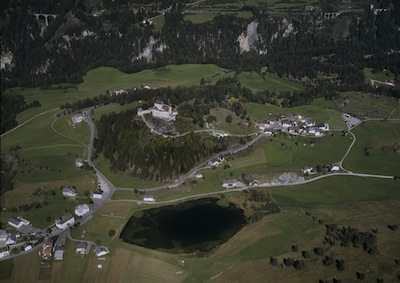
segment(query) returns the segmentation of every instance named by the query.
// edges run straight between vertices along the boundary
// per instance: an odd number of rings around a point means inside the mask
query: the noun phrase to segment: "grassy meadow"
[[[276,118],[283,114],[293,114],[297,113],[313,119],[317,123],[322,123],[326,122],[329,123],[331,129],[336,130],[341,130],[346,128],[345,124],[342,118],[341,119],[341,114],[332,103],[329,102],[322,99],[317,99],[310,105],[306,105],[289,108],[284,108],[269,104],[264,105],[250,102],[245,104],[245,108],[249,116],[254,119],[268,118],[270,115],[272,118]]]
[[[166,278],[170,282],[242,282],[247,279],[253,282],[283,282],[289,280],[295,282],[316,282],[320,279],[327,280],[335,277],[346,282],[354,280],[356,272],[365,272],[373,282],[377,278],[382,278],[386,282],[393,282],[396,277],[396,268],[393,259],[398,255],[395,251],[400,249],[399,232],[388,229],[387,225],[396,223],[400,213],[398,203],[400,196],[400,183],[390,180],[341,176],[322,180],[306,185],[268,189],[283,212],[264,217],[261,221],[248,225],[219,247],[202,257],[191,254],[170,254],[123,243],[118,237],[119,232],[132,213],[147,208],[124,202],[107,204],[93,216],[92,220],[71,231],[74,237],[82,240],[82,232],[86,231],[83,239],[95,241],[100,240],[110,249],[111,253],[102,257],[105,260],[99,260],[91,253],[86,256],[79,256],[74,253],[75,244],[67,240],[66,253],[63,262],[52,262],[50,277],[46,282],[67,282],[86,281],[107,282],[111,278],[116,282],[165,282]],[[335,246],[328,248],[323,245],[325,226],[320,222],[355,227],[362,231],[380,230],[376,235],[379,254],[371,256],[367,254],[360,248]],[[0,263],[1,268],[6,267],[12,269],[2,282],[18,282],[13,280],[21,277],[18,266],[29,266],[31,277],[23,282],[36,282],[40,269],[40,262],[36,252],[28,255]],[[313,247],[323,247],[326,254],[345,261],[345,271],[339,271],[333,266],[326,267],[322,263],[322,257],[313,253]],[[282,265],[283,259],[288,257],[305,261],[305,266],[301,271]],[[225,194],[228,199],[236,202],[241,198],[242,192]],[[276,257],[279,265],[275,266],[269,264],[269,257]],[[117,235],[111,238],[106,234],[109,229],[117,230]],[[304,260],[301,251],[309,251],[310,257]],[[178,264],[179,257],[186,261],[183,267]],[[292,251],[292,245],[298,245],[298,251]],[[102,264],[102,269],[97,268],[97,264]]]
[[[400,142],[400,121],[368,121],[356,127],[353,131],[357,138],[353,147],[349,154],[344,161],[343,166],[347,169],[357,172],[388,175],[399,175],[400,156],[398,149]]]

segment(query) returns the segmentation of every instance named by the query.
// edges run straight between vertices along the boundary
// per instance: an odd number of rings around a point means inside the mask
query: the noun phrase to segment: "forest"
[[[336,38],[332,34],[334,21],[323,21],[321,11],[292,15],[288,19],[270,15],[266,9],[261,6],[243,6],[242,10],[252,11],[253,16],[249,19],[227,15],[218,15],[210,22],[195,24],[184,19],[184,3],[174,5],[165,13],[163,26],[159,31],[152,26],[141,27],[138,23],[178,1],[155,1],[146,9],[139,5],[144,1],[99,1],[90,7],[83,1],[70,2],[44,0],[32,2],[20,1],[5,1],[0,17],[7,20],[0,26],[2,50],[2,57],[7,55],[13,60],[1,69],[2,90],[15,86],[45,86],[62,82],[80,82],[82,76],[89,70],[99,66],[109,66],[116,67],[125,72],[135,72],[145,69],[159,67],[169,64],[200,63],[212,63],[238,72],[247,71],[260,72],[260,67],[266,67],[280,76],[314,85],[319,84],[318,75],[334,76],[332,82],[340,86],[364,83],[363,67],[368,67],[376,70],[389,69],[398,79],[400,62],[400,35],[398,31],[400,24],[400,2],[395,0],[380,1],[379,7],[389,8],[387,12],[376,14],[366,6],[364,11],[354,15],[349,15],[348,35]],[[245,32],[249,23],[254,22],[258,23],[256,40],[249,50],[243,51],[239,46],[238,37]],[[34,11],[39,12],[54,13],[59,15],[46,27],[32,15]],[[93,16],[94,11],[103,10],[102,16]],[[143,56],[145,48],[150,48],[150,55]],[[290,23],[294,31],[287,33],[287,28]]]
[[[168,139],[158,136],[152,135],[149,129],[136,117],[137,109],[116,113],[112,113],[108,115],[103,115],[96,124],[98,131],[98,137],[94,140],[94,145],[96,152],[94,157],[101,153],[111,162],[111,170],[118,172],[126,172],[134,176],[138,176],[145,179],[160,181],[173,178],[187,172],[199,162],[212,155],[227,149],[230,144],[234,142],[232,139],[221,139],[205,134],[193,133],[177,138]]]

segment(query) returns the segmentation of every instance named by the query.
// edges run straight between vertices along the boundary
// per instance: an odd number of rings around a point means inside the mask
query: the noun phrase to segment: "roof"
[[[76,247],[76,249],[86,249],[87,247],[87,242],[77,242]]]
[[[226,179],[221,181],[223,182],[221,183],[226,184],[231,183],[235,183],[238,181],[235,179]]]
[[[21,221],[21,220],[15,217],[10,217],[9,221],[7,222],[13,223],[11,224],[18,225]]]
[[[72,218],[75,218],[69,213],[67,213],[65,214],[61,217],[56,220],[56,221],[58,224],[62,224],[66,222]]]
[[[102,190],[98,188],[98,190],[97,188],[94,192],[94,194],[103,194],[103,190]]]
[[[70,187],[66,187],[62,189],[62,192],[65,193],[76,193],[76,189]]]

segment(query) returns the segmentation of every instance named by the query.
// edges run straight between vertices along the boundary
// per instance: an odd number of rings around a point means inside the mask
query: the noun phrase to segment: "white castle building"
[[[171,107],[172,106],[167,105],[162,102],[158,100],[154,103],[154,107],[151,110],[152,116],[155,118],[161,119],[167,121],[175,121],[178,114],[178,112]]]

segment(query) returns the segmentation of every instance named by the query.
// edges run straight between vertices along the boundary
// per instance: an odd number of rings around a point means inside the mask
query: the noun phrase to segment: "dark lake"
[[[218,199],[209,198],[194,201],[190,201],[177,205],[145,210],[143,216],[138,218],[133,215],[124,228],[120,236],[125,242],[127,242],[153,249],[165,250],[177,253],[190,253],[198,250],[204,252],[212,249],[230,238],[246,224],[246,220],[241,209],[236,207],[232,203],[227,207],[223,207],[217,204]]]

